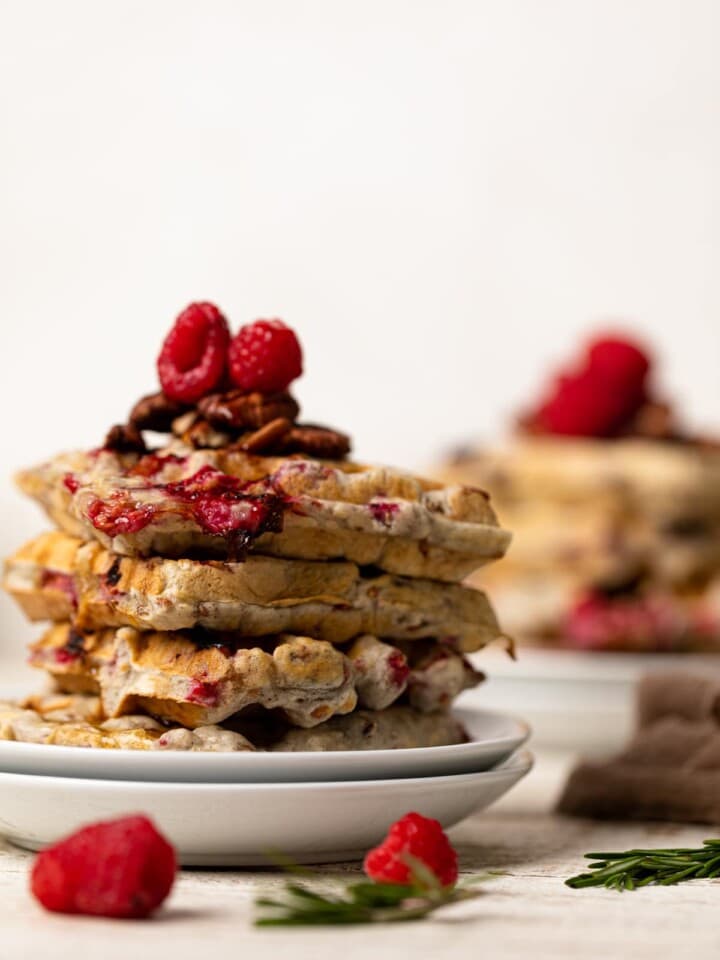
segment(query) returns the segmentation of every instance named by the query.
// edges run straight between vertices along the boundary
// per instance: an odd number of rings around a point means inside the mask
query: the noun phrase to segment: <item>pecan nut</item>
[[[141,433],[139,429],[131,423],[129,424],[117,424],[111,427],[106,436],[104,443],[104,449],[120,453],[128,453],[132,452],[143,453],[148,451]]]
[[[301,453],[322,459],[341,459],[349,453],[351,448],[351,441],[347,435],[329,428],[313,425],[295,425],[284,437],[278,452],[286,454],[295,453]]]
[[[195,420],[181,435],[182,440],[197,449],[219,449],[227,446],[230,442],[231,438],[226,432],[217,430],[213,427],[205,420],[200,418]]]
[[[169,432],[174,419],[188,409],[186,405],[175,402],[161,392],[144,396],[137,402],[131,411],[128,421],[137,428],[151,430],[159,432]]]
[[[278,447],[278,442],[292,430],[292,422],[286,418],[276,418],[240,440],[238,445],[241,450],[248,453],[257,454],[274,452]]]
[[[258,392],[244,393],[240,390],[234,390],[229,392],[207,396],[198,402],[198,409],[212,426],[225,427],[258,429],[275,420],[281,418],[294,421],[299,413],[298,404],[291,395],[285,392],[270,394],[263,394]]]
[[[665,403],[647,401],[639,408],[632,420],[623,432],[626,435],[650,439],[667,440],[675,438],[678,434],[671,407]]]

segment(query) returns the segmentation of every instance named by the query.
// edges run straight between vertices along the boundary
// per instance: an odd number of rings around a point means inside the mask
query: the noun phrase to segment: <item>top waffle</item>
[[[178,440],[156,453],[101,451],[63,455],[18,475],[20,488],[40,503],[62,530],[85,539],[94,538],[117,554],[139,556],[234,558],[249,550],[266,555],[306,560],[347,559],[361,566],[374,565],[390,573],[456,582],[484,564],[505,554],[511,535],[500,527],[484,491],[462,485],[442,486],[393,469],[365,466],[345,461],[323,461],[295,455],[285,457],[257,456],[233,448],[195,450]]]
[[[576,582],[579,576],[590,582],[620,582],[637,570],[660,582],[685,586],[703,583],[720,568],[720,450],[706,446],[629,438],[602,442],[582,438],[519,438],[501,448],[479,452],[445,468],[443,474],[449,482],[471,481],[487,483],[514,528],[523,531],[518,547],[493,576],[499,582],[529,571],[543,578],[542,591],[546,591],[548,571]]]

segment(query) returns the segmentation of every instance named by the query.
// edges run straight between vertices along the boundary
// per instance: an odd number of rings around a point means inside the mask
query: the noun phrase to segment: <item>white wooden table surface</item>
[[[168,904],[152,921],[112,921],[49,915],[34,903],[27,891],[28,870],[32,856],[0,842],[0,960],[95,957],[99,960],[140,960],[145,957],[196,960],[308,958],[314,960],[384,957],[440,958],[444,956],[546,960],[600,958],[717,957],[720,951],[720,882],[699,881],[672,888],[657,888],[622,894],[596,889],[572,891],[561,880],[581,870],[583,851],[636,846],[696,845],[713,830],[699,826],[608,824],[558,818],[550,810],[571,758],[565,755],[542,754],[534,772],[491,810],[468,820],[451,831],[465,872],[504,871],[486,885],[486,897],[451,908],[438,918],[415,923],[366,927],[306,929],[256,929],[251,925],[253,896],[278,882],[277,874],[245,871],[183,871]],[[358,872],[355,864],[326,868],[327,881]]]

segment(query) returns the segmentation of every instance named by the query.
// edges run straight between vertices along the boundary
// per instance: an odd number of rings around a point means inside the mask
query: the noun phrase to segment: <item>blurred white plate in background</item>
[[[520,647],[515,662],[499,650],[490,649],[472,657],[474,665],[486,673],[488,680],[477,688],[464,694],[459,702],[464,706],[512,711],[525,717],[533,730],[533,746],[539,748],[569,750],[592,756],[610,754],[624,746],[634,727],[636,683],[646,673],[661,671],[720,672],[720,656],[705,654],[634,654],[590,653]]]

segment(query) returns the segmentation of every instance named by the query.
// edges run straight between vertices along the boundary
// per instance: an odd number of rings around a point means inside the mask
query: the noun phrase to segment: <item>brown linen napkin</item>
[[[720,675],[708,677],[700,674],[671,672],[659,672],[645,676],[638,685],[637,696],[637,718],[639,727],[647,727],[659,718],[671,715],[681,717],[689,721],[709,721],[720,722]]]
[[[633,740],[617,757],[605,762],[583,762],[572,771],[557,806],[558,812],[578,816],[621,819],[658,819],[689,822],[720,823],[720,672],[710,677],[683,673],[657,673],[644,678],[639,684],[637,696],[638,728]]]

